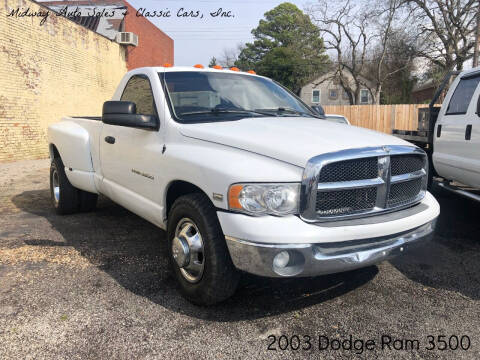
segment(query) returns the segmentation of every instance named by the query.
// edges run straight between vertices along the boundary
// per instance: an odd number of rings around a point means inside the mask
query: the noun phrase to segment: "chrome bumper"
[[[401,254],[412,245],[419,242],[430,238],[433,233],[436,223],[436,219],[421,226],[403,233],[395,234],[379,238],[327,243],[293,244],[272,244],[256,243],[226,236],[226,241],[233,263],[239,269],[254,274],[267,277],[306,277],[341,272],[376,264]],[[288,252],[288,262],[285,267],[274,266],[274,259],[281,252]],[[283,254],[283,260],[287,256]]]

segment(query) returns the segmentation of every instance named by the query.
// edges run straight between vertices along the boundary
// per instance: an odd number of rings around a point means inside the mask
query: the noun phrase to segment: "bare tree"
[[[380,94],[383,102],[388,104],[397,103],[411,103],[411,92],[418,79],[416,75],[417,63],[415,60],[416,54],[415,41],[415,37],[402,29],[394,31],[390,37],[385,52],[384,59],[379,78],[381,82]],[[372,58],[377,59],[381,58],[381,49],[378,49]],[[372,73],[375,73],[378,63],[374,61],[372,64]]]
[[[380,95],[383,89],[384,84],[388,81],[396,74],[412,66],[413,61],[417,54],[417,50],[414,44],[417,37],[408,35],[404,25],[408,18],[400,11],[403,4],[403,0],[386,0],[382,2],[377,2],[371,12],[374,29],[369,35],[374,39],[373,44],[373,48],[369,53],[367,67],[367,71],[363,74],[371,81],[364,84],[370,91],[375,103],[380,104]],[[398,52],[400,46],[402,53]]]
[[[343,0],[334,4],[326,0],[321,0],[318,5],[310,8],[310,14],[317,23],[323,34],[327,49],[332,50],[335,63],[331,77],[338,81],[348,94],[351,104],[360,104],[360,92],[362,88],[368,88],[374,103],[380,104],[380,95],[384,83],[393,75],[403,69],[386,66],[389,57],[387,53],[391,39],[395,33],[401,31],[401,26],[397,15],[404,0],[396,0],[376,1],[367,7],[355,5],[351,0]]]
[[[364,14],[361,16],[356,16],[355,7],[349,0],[338,3],[336,6],[325,0],[321,0],[317,6],[313,6],[308,10],[312,19],[316,22],[323,34],[326,50],[334,50],[334,65],[329,77],[325,77],[320,81],[325,81],[333,79],[337,80],[347,93],[351,104],[356,104],[360,102],[360,91],[363,83],[362,74],[365,63],[366,53],[370,39],[366,35],[366,31],[369,17]]]
[[[241,52],[245,46],[245,45],[240,43],[234,48],[224,48],[220,57],[217,62],[222,66],[228,68],[235,66],[235,63],[238,59],[238,57]]]
[[[465,62],[472,58],[475,44],[476,16],[479,9],[479,0],[404,0],[414,19],[411,25],[418,35],[420,51],[419,56],[426,58],[434,65],[443,69],[446,71],[454,69],[461,70]]]

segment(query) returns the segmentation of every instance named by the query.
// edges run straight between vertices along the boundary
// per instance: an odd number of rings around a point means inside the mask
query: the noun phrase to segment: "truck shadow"
[[[454,291],[475,300],[480,299],[480,204],[456,195],[448,193],[438,187],[433,190],[434,195],[440,203],[441,211],[433,240],[417,247],[406,256],[393,259],[390,263],[411,280],[429,287]]]
[[[244,274],[239,288],[234,296],[222,304],[209,308],[200,308],[185,301],[179,294],[168,263],[165,232],[107,199],[101,197],[97,211],[93,213],[77,214],[69,216],[59,216],[54,213],[50,203],[49,190],[25,191],[11,199],[20,210],[47,219],[53,228],[61,234],[65,242],[61,242],[45,239],[25,241],[30,246],[71,246],[92,264],[109,275],[120,285],[137,295],[145,297],[157,304],[176,312],[202,319],[216,321],[238,321],[259,318],[300,309],[329,300],[349,292],[365,284],[374,278],[378,271],[375,266],[353,272],[313,278],[295,279],[267,279]]]

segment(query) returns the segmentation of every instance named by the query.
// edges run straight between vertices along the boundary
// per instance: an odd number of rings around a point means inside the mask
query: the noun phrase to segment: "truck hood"
[[[355,148],[389,145],[412,145],[409,143],[396,137],[354,126],[334,123],[320,119],[297,117],[257,117],[232,121],[190,124],[182,124],[180,131],[184,136],[229,146],[256,153],[290,163],[304,168],[309,159],[320,154]]]

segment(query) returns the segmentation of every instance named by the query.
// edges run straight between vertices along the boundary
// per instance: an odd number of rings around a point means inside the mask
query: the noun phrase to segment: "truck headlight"
[[[229,208],[234,211],[238,211],[253,215],[262,215],[266,214],[281,215],[295,214],[298,213],[298,208],[300,189],[300,184],[296,183],[272,184],[253,184],[235,184],[230,187],[228,195]]]

